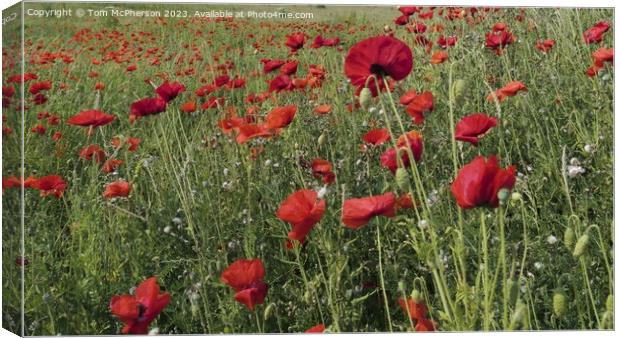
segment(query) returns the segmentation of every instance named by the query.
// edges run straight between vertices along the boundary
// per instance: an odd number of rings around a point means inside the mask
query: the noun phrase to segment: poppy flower
[[[415,124],[420,125],[424,122],[425,116],[426,114],[434,109],[434,99],[433,95],[430,91],[426,91],[418,95],[414,91],[414,95],[410,99],[407,104],[406,111],[413,119]],[[402,96],[401,101],[402,103]]]
[[[235,300],[247,306],[250,311],[253,311],[256,304],[262,304],[267,293],[268,289],[268,285],[262,281],[265,274],[263,263],[260,259],[239,259],[230,265],[222,272],[220,280],[231,287],[236,291]]]
[[[106,173],[110,173],[114,171],[119,166],[124,162],[122,160],[114,159],[113,158],[107,160],[102,167],[102,171]]]
[[[161,99],[165,101],[165,102],[169,102],[178,96],[181,92],[185,91],[185,86],[178,82],[173,82],[171,83],[166,81],[161,85],[155,89],[155,91]]]
[[[59,141],[62,137],[62,133],[57,131],[58,132],[55,132],[52,136],[52,140],[55,141]]]
[[[285,75],[280,75],[272,79],[269,83],[269,92],[279,92],[283,90],[290,90],[292,87],[292,82],[289,76]]]
[[[424,302],[420,301],[416,302],[413,298],[408,298],[406,299],[401,297],[397,300],[402,310],[413,320],[419,320],[427,318],[428,309]]]
[[[261,63],[263,63],[263,73],[266,74],[275,70],[279,68],[286,63],[284,62],[286,61],[278,60],[267,59],[263,59],[262,58]]]
[[[100,163],[105,159],[106,155],[103,149],[98,145],[95,144],[82,148],[79,154],[79,157],[91,161],[94,155],[97,163]]]
[[[398,17],[394,20],[394,23],[397,25],[403,26],[407,24],[409,20],[409,16],[405,15],[402,15]]]
[[[403,42],[391,36],[378,36],[365,39],[357,43],[350,48],[345,60],[345,73],[353,85],[357,87],[358,94],[366,84],[367,79],[374,74],[380,87],[377,88],[374,80],[369,80],[368,87],[375,97],[380,90],[386,88],[382,80],[386,75],[397,81],[404,79],[411,72],[413,65],[413,56],[410,48]]]
[[[294,60],[296,61],[291,61],[284,64],[280,67],[280,74],[287,75],[292,75],[296,73],[297,72],[298,62],[298,61]]]
[[[461,141],[468,142],[476,146],[477,146],[479,140],[488,130],[497,125],[497,119],[481,113],[473,114],[463,117],[457,124],[455,130],[455,139]]]
[[[440,50],[440,51],[435,52],[431,57],[430,62],[432,64],[440,64],[448,60],[448,53]]]
[[[448,47],[453,46],[455,45],[457,41],[457,37],[455,36],[451,36],[447,37],[447,38],[442,35],[441,34],[437,41],[437,46],[438,44],[441,48],[445,49]]]
[[[367,224],[371,218],[378,216],[393,217],[395,213],[395,206],[396,200],[395,196],[391,191],[382,195],[365,197],[366,198],[354,198],[345,200],[343,204],[342,217],[341,219],[345,226],[352,229],[357,229]]]
[[[71,117],[67,121],[67,123],[73,125],[87,127],[97,127],[105,125],[110,123],[116,119],[114,115],[107,114],[99,110],[93,110],[86,110],[79,113]]]
[[[195,111],[196,109],[196,102],[194,101],[189,101],[182,104],[180,109],[185,113],[191,113]]]
[[[607,22],[601,21],[592,26],[583,33],[583,38],[586,44],[598,43],[602,41],[603,37],[603,34],[609,30],[610,26]]]
[[[536,44],[536,48],[543,52],[543,53],[547,53],[551,50],[555,43],[555,40],[551,39],[547,39],[543,41],[537,41]]]
[[[498,101],[501,102],[507,97],[515,96],[518,92],[523,91],[528,91],[527,87],[523,83],[519,81],[512,81],[507,84],[503,87],[497,90],[494,94]],[[486,99],[490,102],[494,102],[493,94],[490,94]]]
[[[159,97],[154,98],[147,98],[136,101],[131,104],[130,109],[130,120],[133,120],[149,115],[157,114],[165,111],[167,102],[163,99]]]
[[[219,76],[217,76],[214,81],[214,85],[219,88],[227,84],[230,80],[230,79],[229,75],[225,74]]]
[[[310,328],[303,332],[306,333],[323,333],[325,329],[325,325],[323,324],[319,324]]]
[[[324,199],[318,199],[318,194],[315,190],[303,189],[289,195],[282,203],[276,213],[278,218],[292,225],[292,229],[287,236],[291,240],[295,240],[303,243],[307,235],[312,229],[314,225],[320,221],[324,213],[326,204]]]
[[[141,283],[136,289],[134,295],[116,295],[111,298],[110,305],[111,313],[119,319],[124,325],[121,332],[124,334],[140,334],[144,335],[148,333],[148,326],[169,303],[171,298],[169,293],[160,293],[160,288],[155,277],[151,277]]]
[[[29,86],[29,92],[34,95],[38,94],[39,92],[44,90],[48,90],[52,88],[52,84],[51,81],[43,81],[39,82],[36,82]]]
[[[600,48],[591,54],[594,61],[594,65],[602,68],[605,62],[609,62],[613,64],[614,58],[614,49],[612,48],[606,49],[608,48]]]
[[[396,150],[393,146],[386,150],[380,157],[381,165],[389,169],[394,175],[399,165],[397,158],[398,154],[400,153],[402,164],[406,169],[411,164],[409,155],[407,149],[408,145],[416,163],[420,161],[423,153],[423,143],[421,134],[416,131],[412,131],[400,136],[396,145]]]
[[[5,189],[14,188],[20,188],[22,183],[21,180],[14,176],[9,176],[11,177],[2,177],[2,191],[4,194]]]
[[[381,128],[383,129],[374,129],[367,132],[362,138],[365,143],[370,144],[374,146],[377,146],[382,144],[390,139],[390,135],[388,130],[385,128]]]
[[[403,15],[410,16],[421,10],[418,7],[414,6],[399,6],[398,9]]]
[[[512,33],[511,33],[506,30],[502,30],[500,31],[496,31],[486,34],[486,47],[490,49],[495,51],[498,56],[502,54],[502,49],[511,44],[515,41],[515,38]]]
[[[238,127],[238,134],[235,141],[239,144],[245,143],[251,139],[259,137],[266,138],[273,136],[266,126],[257,124],[245,124],[247,125],[242,125]]]
[[[271,112],[266,115],[265,120],[265,126],[269,129],[278,129],[283,128],[289,125],[293,120],[295,116],[297,109],[296,105],[286,105],[288,106],[278,107],[274,108]]]
[[[437,324],[432,320],[427,318],[422,318],[416,322],[415,328],[416,332],[428,332],[435,331],[436,329]]]
[[[516,166],[511,166],[505,169],[500,168],[496,157],[492,156],[487,159],[482,156],[478,156],[459,170],[456,178],[451,187],[451,191],[457,202],[460,207],[466,209],[487,205],[493,207],[497,207],[499,202],[497,195],[501,189],[512,189],[516,180]]]
[[[111,183],[107,185],[103,194],[103,197],[107,199],[118,197],[127,197],[131,191],[131,184],[128,182],[119,180]]]
[[[43,135],[45,134],[46,130],[46,129],[43,125],[39,124],[38,124],[34,126],[36,127],[31,128],[31,132],[36,134]]]
[[[297,32],[287,35],[286,34],[287,41],[286,39],[285,45],[290,49],[290,53],[294,53],[298,50],[302,48],[305,42],[305,35],[301,32]]]
[[[329,113],[331,110],[331,105],[327,104],[323,104],[316,107],[315,106],[314,113],[321,115],[324,115]]]
[[[141,143],[141,139],[132,137],[128,137],[126,140],[126,144],[128,144],[129,145],[128,150],[129,152],[133,152],[137,150],[140,143]]]
[[[311,165],[313,176],[316,178],[322,178],[323,183],[328,184],[333,183],[335,179],[335,175],[332,171],[332,165],[328,160],[317,158],[313,160]]]
[[[61,176],[55,175],[50,175],[35,179],[31,179],[28,185],[35,189],[40,191],[40,196],[44,197],[46,196],[53,195],[57,198],[61,198],[67,185]],[[24,184],[26,187],[26,180]]]

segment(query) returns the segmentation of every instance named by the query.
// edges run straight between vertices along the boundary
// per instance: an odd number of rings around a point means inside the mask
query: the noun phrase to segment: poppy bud
[[[499,190],[497,195],[498,199],[503,206],[508,199],[510,194],[510,192],[508,189],[504,188],[503,188]]]
[[[311,301],[311,295],[309,291],[310,290],[306,290],[306,291],[303,296],[304,301],[309,304]]]
[[[416,289],[414,289],[411,294],[411,297],[414,302],[418,304],[420,304],[422,301],[423,303],[423,297],[421,293]]]
[[[401,167],[399,167],[396,171],[395,175],[397,186],[402,190],[406,190],[408,187],[408,181],[409,179],[407,170]]]
[[[460,99],[464,94],[466,83],[463,79],[458,79],[454,82],[453,87],[453,92],[454,98],[456,101],[460,100]]]
[[[564,235],[564,244],[566,248],[570,250],[573,246],[575,241],[575,234],[572,228],[570,226],[566,228]]]
[[[361,91],[359,95],[359,103],[362,108],[366,110],[368,109],[372,95],[371,91],[368,87],[364,87]]]
[[[270,318],[271,314],[276,306],[275,303],[271,303],[265,308],[264,312],[264,316],[263,316],[265,321],[266,321]]]
[[[612,294],[609,294],[606,301],[606,311],[611,313],[612,311],[613,313],[614,298]]]
[[[566,313],[567,305],[566,295],[563,292],[559,291],[555,291],[553,297],[553,309],[554,313],[558,318],[562,318],[565,313]]]
[[[582,256],[586,250],[589,244],[589,236],[586,232],[578,239],[573,252],[573,257],[578,258]]]
[[[193,303],[192,303],[190,308],[193,317],[197,317],[199,313],[199,308],[197,304]]]
[[[404,293],[405,291],[405,285],[404,281],[400,280],[398,283],[398,289],[399,291]]]
[[[323,132],[319,137],[317,143],[318,141],[318,145],[320,146],[324,145],[324,144],[326,140],[326,136]]]
[[[521,194],[517,192],[513,192],[511,196],[511,200],[517,202],[517,201],[521,201],[522,199],[522,194]]]
[[[513,330],[517,328],[518,324],[522,323],[525,316],[525,313],[526,309],[525,305],[522,301],[518,301],[518,302],[513,313],[513,314],[509,328],[511,330]]]

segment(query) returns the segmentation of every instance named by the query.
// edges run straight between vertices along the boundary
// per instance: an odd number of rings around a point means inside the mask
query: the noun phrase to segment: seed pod
[[[575,234],[572,228],[570,227],[571,226],[567,227],[564,233],[564,244],[566,248],[570,250],[573,246],[575,241]]]
[[[465,90],[466,82],[462,79],[457,79],[453,84],[453,94],[456,101],[460,100],[464,94]]]
[[[554,313],[558,318],[562,318],[566,312],[567,306],[567,301],[566,296],[563,292],[559,291],[555,291],[553,297],[553,309]]]
[[[318,145],[321,146],[325,144],[326,138],[326,136],[323,132],[319,137],[317,143],[318,141]]]
[[[361,107],[365,110],[367,110],[370,104],[372,93],[368,87],[364,87],[361,91],[359,95],[359,103]]]
[[[510,191],[508,189],[504,188],[503,188],[499,190],[497,194],[498,199],[500,202],[503,206],[508,199],[510,195]]]
[[[399,167],[396,171],[395,175],[397,186],[402,190],[407,190],[408,186],[409,176],[407,170],[401,167]]]
[[[266,322],[269,318],[270,318],[272,313],[275,308],[275,303],[271,303],[265,308],[263,317]]]
[[[517,192],[513,192],[511,195],[511,200],[516,202],[522,200],[522,194]]]
[[[589,235],[585,232],[578,240],[575,246],[573,253],[573,257],[578,258],[582,256],[587,249],[589,244]]]

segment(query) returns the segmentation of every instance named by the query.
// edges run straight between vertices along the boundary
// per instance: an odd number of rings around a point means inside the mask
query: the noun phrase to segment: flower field
[[[87,4],[94,11],[63,17],[56,10],[79,12],[86,4],[25,3],[23,61],[19,19],[3,26],[2,99],[2,221],[3,327],[27,335],[175,334],[613,329],[613,48],[613,9],[479,8],[392,6],[122,5],[125,15],[116,15],[108,4]],[[250,11],[304,14],[269,18],[249,17]],[[214,15],[228,9],[232,15]]]

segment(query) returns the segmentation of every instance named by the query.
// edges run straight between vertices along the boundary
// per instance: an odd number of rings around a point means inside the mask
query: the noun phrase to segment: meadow
[[[137,5],[122,8],[179,11],[180,17],[24,17],[24,73],[21,69],[19,24],[3,26],[2,246],[3,327],[22,333],[21,296],[24,302],[23,331],[26,335],[151,333],[170,334],[439,331],[613,329],[613,82],[613,9],[295,6]],[[313,14],[311,19],[195,18],[192,14],[211,10],[259,10]],[[83,4],[25,4],[28,9],[76,9]],[[105,4],[88,4],[104,10]]]

